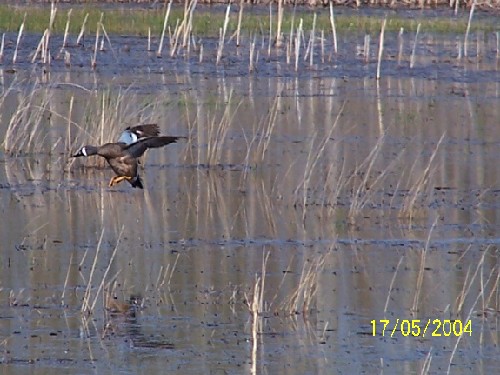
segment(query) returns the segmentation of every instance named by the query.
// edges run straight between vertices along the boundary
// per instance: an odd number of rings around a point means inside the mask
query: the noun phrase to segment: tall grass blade
[[[464,57],[468,57],[468,41],[473,14],[475,9],[476,4],[476,0],[473,0],[469,15],[467,26],[464,38]]]
[[[157,53],[156,52],[157,57],[161,57],[162,56],[162,52],[165,34],[167,26],[171,8],[172,2],[174,0],[171,0],[168,5],[167,10],[166,10],[164,19],[162,31],[158,48]],[[148,50],[150,50],[150,38],[148,38]]]
[[[381,77],[381,76],[380,72],[382,59],[384,46],[384,38],[385,30],[387,19],[384,19],[382,24],[379,41],[378,59],[377,66],[376,78],[378,81]]]
[[[70,9],[67,14],[67,20],[64,33],[62,46],[61,48],[61,52],[66,48],[67,44],[68,32],[69,34],[70,18],[72,13],[72,9]]]
[[[0,63],[3,63],[4,53],[5,37],[5,33],[3,33],[2,36],[0,47]]]
[[[283,0],[278,0],[278,14],[277,19],[276,40],[276,47],[279,48],[282,46],[283,41],[283,37],[281,29],[282,29],[283,17],[284,13]]]
[[[20,26],[16,42],[16,46],[14,52],[12,62],[14,64],[16,64],[17,60],[18,49],[21,38],[23,33],[26,17],[26,12],[24,15],[23,21]]]
[[[239,46],[240,46],[240,37],[242,20],[243,14],[244,4],[244,0],[240,0],[238,19],[236,35],[236,45]]]
[[[332,30],[332,36],[333,40],[334,52],[336,54],[338,53],[337,36],[335,21],[333,9],[333,1],[330,1],[329,5],[330,7],[330,22]]]
[[[420,31],[421,23],[418,23],[414,41],[411,55],[410,60],[410,68],[411,70],[414,66],[415,62],[416,51],[418,40],[419,33]]]
[[[83,43],[81,42],[84,37],[85,29],[89,14],[90,13],[86,13],[86,14],[82,23],[82,25],[79,33],[77,39],[76,43],[77,45],[81,45]]]
[[[217,52],[216,64],[219,64],[220,60],[221,60],[224,46],[225,42],[225,37],[229,21],[230,9],[230,4],[228,4],[225,15],[223,27],[219,32],[219,37],[220,35],[219,42]]]

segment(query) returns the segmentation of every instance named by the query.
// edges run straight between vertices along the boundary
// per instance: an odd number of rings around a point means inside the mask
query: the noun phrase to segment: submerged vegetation
[[[149,32],[157,35],[162,32],[165,15],[165,9],[132,9],[122,8],[114,9],[94,7],[80,7],[72,9],[69,33],[78,33],[84,20],[88,16],[87,23],[89,32],[95,33],[98,23],[102,21],[108,33],[142,36],[147,36]],[[448,33],[462,33],[466,31],[468,22],[468,13],[461,16],[429,18],[421,15],[410,18],[393,11],[366,15],[343,11],[335,15],[336,26],[339,33],[379,33],[382,19],[387,18],[386,31],[398,31],[402,28],[408,31],[415,31],[420,23],[427,32]],[[0,30],[8,32],[16,32],[24,19],[26,32],[42,33],[48,25],[50,16],[50,7],[29,7],[0,5]],[[282,30],[290,30],[300,17],[303,21],[303,30],[312,30],[314,22],[318,30],[330,28],[331,22],[328,8],[294,8],[290,6],[283,9]],[[265,34],[271,27],[276,27],[277,8],[260,7],[256,13],[251,6],[245,5],[241,22],[241,31],[251,34],[260,33]],[[194,35],[202,37],[217,37],[225,18],[224,11],[218,11],[198,5],[193,13],[192,30]],[[470,32],[479,31],[489,32],[499,30],[496,21],[472,20]],[[173,30],[183,17],[184,8],[173,5],[167,27]],[[61,9],[53,24],[53,33],[64,34],[66,26],[66,10]],[[228,30],[236,30],[238,25],[238,5],[233,4],[229,19]]]

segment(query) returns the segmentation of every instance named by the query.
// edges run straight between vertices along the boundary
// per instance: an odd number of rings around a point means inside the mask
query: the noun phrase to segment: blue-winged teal
[[[158,136],[159,132],[157,124],[147,124],[128,128],[122,133],[117,143],[109,143],[99,146],[85,145],[76,152],[72,157],[86,157],[96,155],[104,157],[117,176],[112,177],[109,183],[110,188],[126,179],[134,188],[139,188],[143,189],[142,181],[138,173],[138,158],[141,157],[148,148],[158,148],[174,142],[183,137],[171,136]]]

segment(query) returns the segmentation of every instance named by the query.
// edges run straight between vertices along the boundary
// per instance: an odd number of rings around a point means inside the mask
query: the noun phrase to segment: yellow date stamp
[[[377,335],[394,337],[396,335],[401,335],[405,337],[411,336],[414,337],[445,337],[454,336],[458,337],[467,334],[472,337],[472,324],[471,320],[464,321],[457,319],[453,320],[449,319],[429,319],[425,320],[415,319],[397,319],[391,320],[387,319],[371,320],[372,332],[373,337]]]

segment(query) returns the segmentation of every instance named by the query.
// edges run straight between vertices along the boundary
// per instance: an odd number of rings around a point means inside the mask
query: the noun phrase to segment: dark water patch
[[[124,36],[111,36],[111,46],[97,54],[97,70],[92,71],[90,64],[94,43],[76,47],[71,37],[67,50],[71,55],[71,66],[66,66],[62,55],[54,53],[50,66],[31,63],[31,56],[42,35],[27,34],[22,39],[17,63],[13,65],[7,63],[12,56],[16,43],[7,43],[5,50],[6,69],[14,68],[19,80],[38,78],[42,82],[57,85],[49,79],[51,74],[64,73],[70,74],[80,87],[87,89],[134,84],[132,90],[140,90],[155,91],[167,88],[174,93],[192,89],[189,83],[178,82],[164,76],[199,76],[225,78],[233,77],[280,78],[287,80],[296,79],[339,78],[376,78],[377,56],[373,54],[366,60],[355,52],[364,46],[363,38],[356,36],[344,36],[339,43],[339,54],[332,54],[333,46],[330,39],[325,40],[322,53],[318,41],[312,65],[301,56],[296,70],[294,56],[287,64],[285,53],[273,51],[269,57],[266,50],[260,50],[254,64],[254,72],[249,71],[249,39],[244,40],[243,47],[237,47],[230,43],[226,46],[221,62],[216,64],[217,38],[202,38],[197,43],[203,46],[203,55],[200,62],[200,50],[181,51],[179,56],[170,57],[167,49],[160,59],[155,52],[146,52],[147,38]],[[411,42],[414,36],[405,35],[404,49],[399,51],[400,37],[395,33],[386,33],[384,58],[381,67],[381,76],[415,78],[461,83],[496,82],[500,81],[494,38],[489,36],[485,39],[473,34],[471,43],[483,44],[480,57],[474,49],[466,59],[460,56],[456,46],[457,41],[455,37],[428,35],[420,35],[414,66],[410,69],[410,57],[413,46]],[[51,47],[58,50],[62,44],[62,36],[52,36]],[[6,40],[15,40],[17,35],[13,33],[6,33]],[[259,38],[258,45],[267,45],[269,41]],[[376,51],[377,40],[372,40],[372,51]]]

